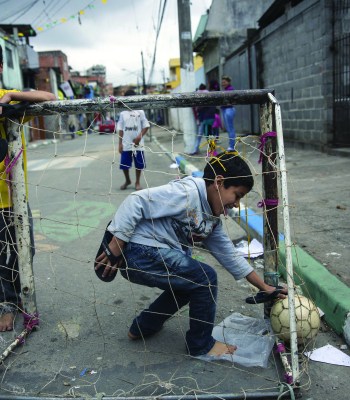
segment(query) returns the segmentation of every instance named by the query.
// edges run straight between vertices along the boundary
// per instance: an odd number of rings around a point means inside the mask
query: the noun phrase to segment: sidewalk
[[[350,275],[348,265],[350,257],[350,231],[345,222],[349,221],[350,201],[350,188],[348,184],[350,172],[350,152],[343,149],[332,150],[331,155],[312,150],[297,149],[285,144],[291,227],[291,234],[293,246],[293,268],[296,282],[307,296],[311,297],[325,314],[324,319],[338,334],[342,334],[350,345]],[[243,156],[247,157],[255,174],[255,184],[254,191],[248,195],[247,203],[248,213],[241,212],[240,222],[250,236],[262,240],[263,222],[261,211],[256,205],[261,198],[261,166],[257,163],[259,156],[257,138],[243,138],[237,149]],[[169,161],[177,162],[182,173],[199,177],[205,165],[205,145],[201,149],[201,154],[197,156],[190,156],[183,153],[183,134],[172,134],[159,127],[152,127],[152,139],[169,157]],[[280,273],[285,276],[285,261],[284,236],[280,234],[279,256],[281,261]],[[222,150],[225,146],[226,134],[221,134],[222,140]],[[283,228],[282,217],[279,226]]]

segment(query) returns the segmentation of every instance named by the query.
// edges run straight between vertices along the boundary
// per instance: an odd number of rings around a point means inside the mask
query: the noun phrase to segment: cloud
[[[102,64],[106,66],[107,72],[107,80],[115,85],[131,83],[136,83],[140,79],[142,66],[141,61],[141,50],[143,53],[147,79],[151,65],[155,45],[156,29],[159,11],[159,1],[153,0],[108,0],[105,5],[99,0],[93,1],[94,8],[86,8],[84,14],[80,16],[81,25],[78,21],[77,14],[92,1],[65,1],[66,6],[54,13],[54,8],[47,7],[46,14],[43,9],[43,3],[39,1],[34,9],[22,17],[15,23],[29,23],[35,21],[33,26],[36,30],[40,26],[46,28],[30,41],[36,51],[61,50],[67,55],[69,65],[75,70],[83,71],[95,64]],[[154,79],[159,82],[163,82],[163,75],[168,76],[168,67],[169,59],[179,57],[179,49],[177,11],[177,0],[168,0],[158,41]],[[209,0],[192,0],[191,11],[193,36],[200,17],[208,7]],[[53,29],[46,29],[47,23],[66,17],[67,22],[58,24]],[[8,4],[13,6],[13,2],[9,0]],[[76,18],[70,19],[73,14]],[[57,0],[58,5],[62,3]]]

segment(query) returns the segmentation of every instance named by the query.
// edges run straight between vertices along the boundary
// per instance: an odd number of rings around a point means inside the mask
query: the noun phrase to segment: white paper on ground
[[[172,163],[169,167],[172,169],[175,169],[179,167],[180,166],[176,163]]]
[[[310,358],[311,360],[331,364],[350,367],[350,357],[342,351],[331,345],[327,344],[327,345],[309,352],[304,352],[304,355]]]
[[[320,318],[322,318],[325,314],[322,309],[321,310],[318,306],[317,309],[318,309]]]
[[[255,258],[260,256],[263,255],[263,250],[264,250],[262,245],[259,241],[254,238],[250,243],[249,245],[248,242],[244,240],[241,241],[235,245],[236,250],[244,257],[246,257]]]

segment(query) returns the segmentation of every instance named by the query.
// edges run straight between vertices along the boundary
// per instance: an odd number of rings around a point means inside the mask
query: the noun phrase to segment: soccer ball
[[[317,335],[320,325],[320,318],[318,309],[311,300],[304,296],[296,295],[295,298],[295,312],[297,336],[298,343],[302,343],[306,339],[311,339]],[[270,321],[273,330],[280,339],[288,342],[290,339],[290,330],[289,315],[288,298],[276,301],[272,307],[270,315]]]

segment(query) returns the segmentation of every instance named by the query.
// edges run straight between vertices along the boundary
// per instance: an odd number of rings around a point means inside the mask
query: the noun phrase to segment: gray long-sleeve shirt
[[[205,182],[202,178],[185,177],[187,178],[172,181],[162,186],[146,189],[133,193],[125,199],[118,209],[108,229],[112,234],[125,242],[132,242],[160,248],[171,248],[179,250],[190,256],[194,242],[202,241],[203,244],[219,262],[226,269],[238,280],[247,276],[253,269],[247,261],[237,253],[232,242],[224,231],[220,218],[213,216],[207,197]]]

